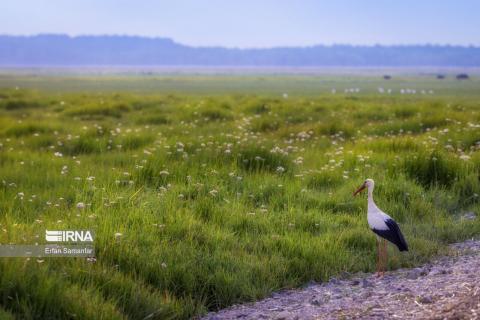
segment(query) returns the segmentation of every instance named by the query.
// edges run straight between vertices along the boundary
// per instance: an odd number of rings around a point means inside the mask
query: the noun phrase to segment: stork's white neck
[[[368,189],[368,212],[372,212],[378,210],[378,208],[375,203],[373,197],[373,186],[369,186]]]

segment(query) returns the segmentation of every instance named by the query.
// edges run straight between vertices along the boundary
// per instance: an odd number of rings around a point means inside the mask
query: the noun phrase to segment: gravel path
[[[480,319],[480,241],[472,241],[450,245],[453,254],[438,259],[422,267],[413,269],[403,269],[386,273],[383,278],[378,278],[371,274],[354,276],[347,280],[332,279],[327,283],[310,285],[304,289],[283,291],[274,294],[269,298],[251,304],[237,305],[219,312],[207,314],[203,319],[207,320],[232,319],[394,319]]]

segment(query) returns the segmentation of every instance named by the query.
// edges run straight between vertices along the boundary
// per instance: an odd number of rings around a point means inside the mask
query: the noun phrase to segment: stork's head
[[[370,191],[373,191],[374,185],[374,180],[372,179],[366,179],[362,185],[353,193],[353,196],[355,196],[366,188]]]

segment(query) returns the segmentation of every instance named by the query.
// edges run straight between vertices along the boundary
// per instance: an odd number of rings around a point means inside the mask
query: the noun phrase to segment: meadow
[[[279,290],[357,272],[372,272],[375,268],[375,237],[366,223],[366,197],[352,197],[352,192],[368,177],[376,180],[376,203],[399,222],[411,249],[403,255],[390,247],[389,268],[411,267],[427,261],[436,255],[447,254],[446,244],[480,235],[480,220],[468,218],[480,209],[480,82],[475,78],[465,82],[408,77],[385,81],[370,77],[310,77],[306,76],[218,77],[41,77],[4,75],[0,77],[0,244],[43,244],[45,230],[95,230],[96,258],[0,258],[0,317],[4,319],[187,319],[237,303],[257,300]],[[414,88],[415,94],[400,94],[400,88]],[[345,92],[344,88],[358,88],[361,92]],[[379,89],[393,88],[391,95]]]

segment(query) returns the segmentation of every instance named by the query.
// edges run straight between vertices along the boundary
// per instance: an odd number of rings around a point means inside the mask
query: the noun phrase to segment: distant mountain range
[[[368,46],[334,45],[330,46],[320,45],[305,47],[283,47],[264,49],[240,49],[216,47],[195,47],[183,45],[166,38],[151,38],[131,36],[85,36],[71,37],[64,35],[12,36],[0,35],[0,66],[164,66],[290,66],[294,67],[333,66],[357,66],[362,67],[395,66],[480,67],[480,47],[446,46],[434,45]]]

